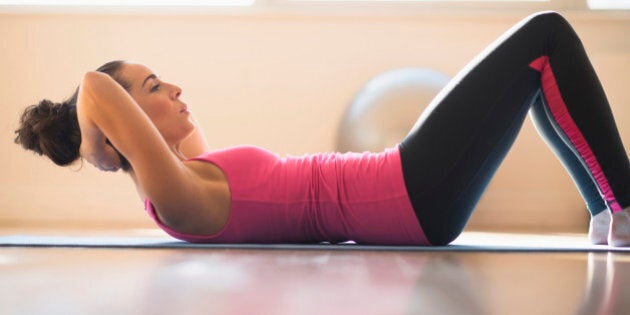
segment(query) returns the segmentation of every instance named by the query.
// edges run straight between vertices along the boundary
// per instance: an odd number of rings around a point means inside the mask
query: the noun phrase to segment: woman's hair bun
[[[26,108],[21,117],[20,122],[20,126],[15,132],[16,134],[15,143],[21,144],[23,148],[33,151],[41,155],[45,155],[49,158],[56,164],[62,166],[68,165],[77,160],[80,156],[79,150],[81,142],[81,137],[76,110],[76,99],[74,97],[67,101],[62,103],[55,103],[49,100],[43,100],[36,105],[32,105]]]

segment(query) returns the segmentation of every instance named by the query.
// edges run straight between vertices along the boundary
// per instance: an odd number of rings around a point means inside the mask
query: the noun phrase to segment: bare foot
[[[630,246],[630,214],[629,212],[630,208],[627,208],[619,212],[612,214],[612,221],[610,226],[610,230],[608,238],[608,244],[612,246],[619,247],[626,247]]]
[[[609,210],[604,210],[599,213],[591,218],[589,229],[589,239],[592,244],[599,245],[604,245],[608,244],[608,240],[611,221],[611,214]]]

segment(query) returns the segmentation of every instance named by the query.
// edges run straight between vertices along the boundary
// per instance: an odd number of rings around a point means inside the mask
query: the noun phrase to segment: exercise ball
[[[339,127],[336,148],[338,152],[357,152],[368,151],[377,152],[399,143],[408,133],[426,106],[448,82],[451,78],[439,72],[423,68],[402,68],[388,71],[379,75],[368,81],[352,100],[343,116]]]

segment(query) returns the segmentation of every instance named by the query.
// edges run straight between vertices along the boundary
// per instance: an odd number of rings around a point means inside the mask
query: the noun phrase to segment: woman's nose
[[[172,86],[171,96],[174,100],[175,99],[179,98],[182,92],[182,89],[179,87],[175,85]]]

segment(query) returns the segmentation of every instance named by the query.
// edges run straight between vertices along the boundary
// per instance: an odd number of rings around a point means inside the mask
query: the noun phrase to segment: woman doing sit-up
[[[68,165],[81,157],[103,171],[124,170],[134,181],[149,213],[161,228],[176,238],[193,242],[253,243],[344,241],[351,240],[364,244],[436,245],[448,244],[460,234],[482,194],[516,138],[528,112],[542,136],[570,173],[593,216],[589,233],[592,243],[630,246],[630,165],[604,92],[578,37],[567,21],[557,13],[545,12],[530,16],[516,25],[483,52],[455,77],[429,105],[408,135],[395,147],[379,153],[326,153],[295,157],[281,157],[258,147],[246,146],[210,151],[184,103],[180,87],[162,80],[149,68],[141,64],[119,61],[107,63],[96,71],[86,73],[75,95],[59,105],[46,100],[25,110],[15,140],[27,149],[46,155],[59,165]]]

